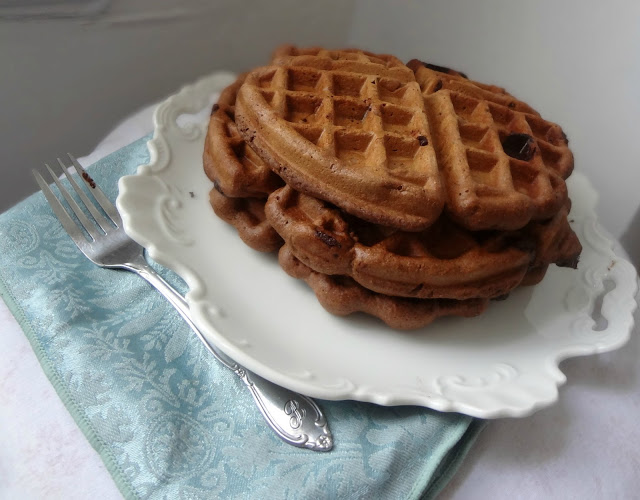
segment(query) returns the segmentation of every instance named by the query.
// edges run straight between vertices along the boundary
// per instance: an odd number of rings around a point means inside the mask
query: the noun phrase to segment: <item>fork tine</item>
[[[122,227],[122,220],[117,209],[98,186],[75,158],[70,153],[66,153],[73,163],[73,164],[77,173],[90,188],[90,192],[105,212],[118,227]]]
[[[63,205],[50,188],[48,184],[37,170],[32,170],[32,173],[54,213],[66,231],[71,237],[72,239],[81,249],[88,244],[88,241],[83,233],[67,212]]]
[[[100,236],[96,229],[95,224],[89,220],[82,210],[61,183],[58,178],[58,177],[48,164],[44,164],[49,172],[59,190],[78,219],[81,224],[93,240],[97,239]]]
[[[93,202],[91,201],[69,173],[66,166],[59,157],[57,160],[70,184],[78,195],[99,226],[101,227],[105,234],[111,229],[113,228],[106,219],[96,208]]]

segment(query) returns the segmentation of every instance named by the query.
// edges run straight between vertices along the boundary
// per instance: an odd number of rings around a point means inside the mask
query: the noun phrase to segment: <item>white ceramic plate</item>
[[[155,117],[155,136],[149,143],[150,164],[139,167],[137,174],[120,179],[118,204],[128,233],[147,248],[151,257],[179,274],[189,285],[187,297],[194,319],[210,341],[247,368],[276,383],[314,397],[333,400],[352,399],[387,405],[420,405],[443,411],[456,411],[483,418],[527,415],[558,400],[558,386],[566,381],[557,364],[564,358],[607,351],[620,347],[628,340],[633,323],[637,274],[632,265],[614,254],[612,242],[596,221],[594,209],[598,196],[585,177],[576,171],[568,182],[573,204],[571,219],[584,247],[578,271],[552,266],[540,285],[516,290],[507,300],[493,303],[485,314],[473,319],[444,318],[419,331],[395,332],[375,319],[358,314],[344,319],[327,313],[318,303],[312,291],[280,269],[275,256],[260,254],[245,246],[232,227],[216,218],[207,200],[211,185],[202,170],[201,159],[208,112],[219,91],[233,80],[233,74],[218,73],[185,88],[158,107]],[[593,321],[592,311],[601,311],[602,321]]]

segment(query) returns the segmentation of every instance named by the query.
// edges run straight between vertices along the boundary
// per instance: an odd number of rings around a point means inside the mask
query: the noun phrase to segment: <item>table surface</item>
[[[569,380],[560,390],[560,397],[557,403],[526,418],[493,420],[485,427],[456,475],[440,496],[444,499],[492,498],[497,499],[554,499],[577,498],[604,499],[636,497],[640,481],[640,427],[637,422],[640,411],[640,344],[637,325],[629,343],[621,349],[609,353],[566,360],[559,366]],[[43,499],[47,498],[84,499],[93,497],[105,500],[122,498],[103,463],[72,419],[43,372],[24,334],[4,303],[0,300],[0,350],[4,355],[4,362],[0,366],[0,498]],[[152,131],[153,105],[132,115],[113,130],[82,163],[87,165]],[[636,326],[640,315],[636,311]]]

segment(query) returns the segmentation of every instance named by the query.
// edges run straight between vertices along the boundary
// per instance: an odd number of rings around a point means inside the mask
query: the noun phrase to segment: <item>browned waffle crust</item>
[[[321,305],[328,311],[341,317],[360,311],[379,318],[392,328],[405,330],[423,327],[442,316],[459,316],[470,317],[479,315],[487,308],[488,299],[451,300],[445,299],[414,299],[390,296],[373,292],[361,286],[350,278],[342,276],[330,276],[316,272],[303,264],[293,255],[286,244],[279,250],[279,261],[281,266],[289,275],[305,281],[313,290]]]
[[[245,142],[239,133],[235,121],[235,104],[237,91],[244,82],[245,76],[241,75],[234,83],[222,91],[217,103],[212,110],[204,148],[203,161],[205,173],[220,193],[230,197],[265,197],[276,188],[283,185],[282,180],[267,167],[263,161]]]

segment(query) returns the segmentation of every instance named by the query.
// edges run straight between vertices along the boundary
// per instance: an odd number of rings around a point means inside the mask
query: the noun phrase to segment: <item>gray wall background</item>
[[[623,243],[638,265],[640,258],[640,196],[640,139],[636,138],[640,113],[640,2],[629,0],[592,1],[456,0],[410,0],[399,2],[376,0],[297,2],[293,0],[249,1],[93,0],[99,11],[86,17],[56,18],[51,16],[29,20],[0,20],[0,97],[2,104],[0,131],[3,160],[0,164],[0,210],[35,190],[28,171],[70,150],[80,156],[88,153],[116,123],[139,108],[160,99],[193,80],[216,69],[240,70],[263,62],[275,45],[288,41],[302,45],[355,46],[395,54],[405,59],[416,57],[463,70],[476,80],[500,84],[564,127],[576,158],[576,169],[586,173],[600,194],[599,215],[604,226]]]
[[[84,16],[71,17],[53,7],[34,9],[36,14],[26,18],[1,18],[9,10],[0,7],[0,140],[2,160],[0,164],[0,212],[36,190],[30,170],[69,152],[79,156],[87,155],[116,124],[139,108],[159,100],[199,77],[218,69],[240,70],[263,63],[277,44],[292,41],[302,44],[344,45],[351,25],[354,2],[337,0],[306,2],[291,0],[272,0],[268,2],[223,0],[192,0],[180,2],[163,0],[84,0],[95,9]],[[12,6],[22,3],[4,0]],[[24,0],[26,4],[43,2]],[[61,4],[70,4],[69,0],[61,0]]]

